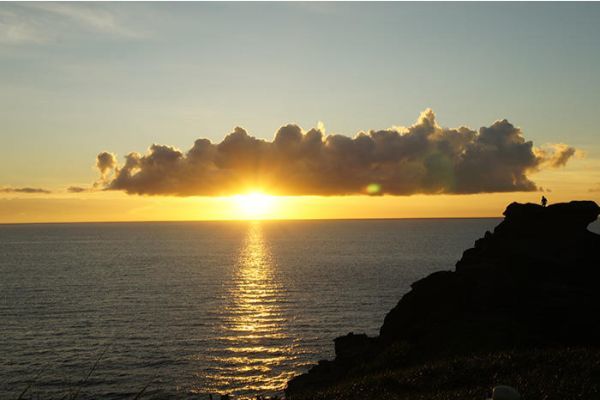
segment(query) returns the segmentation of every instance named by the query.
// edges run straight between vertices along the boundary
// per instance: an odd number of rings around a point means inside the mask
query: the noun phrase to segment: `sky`
[[[538,201],[543,193],[552,202],[586,198],[600,202],[600,133],[596,125],[600,107],[600,3],[146,3],[0,3],[0,222],[39,222],[228,219],[249,218],[378,218],[499,216],[510,201]],[[236,127],[243,127],[244,137],[261,139],[257,157],[269,154],[263,170],[276,170],[267,187],[236,186],[224,177],[238,152],[223,162],[221,144]],[[171,170],[163,165],[150,170],[150,146],[158,144],[181,150],[183,162],[191,162],[186,153],[201,138],[209,139],[215,151],[202,159],[217,169],[225,190],[201,188],[197,178],[204,168]],[[475,154],[450,184],[436,172],[434,183],[426,186],[419,172],[428,176],[432,145],[440,153],[438,136],[450,140],[460,127],[468,127],[463,146],[443,155],[453,159]],[[312,154],[284,165],[276,143],[277,133],[290,124],[305,136],[312,130],[320,134],[325,154],[312,168],[302,169],[316,159]],[[337,134],[356,139],[359,132],[384,149],[376,137],[395,138],[406,157],[387,164],[380,152],[361,165],[354,165],[362,150],[356,140],[345,146]],[[412,154],[409,137],[421,138],[422,112],[434,114],[434,125],[427,137],[427,153]],[[480,127],[513,132],[507,142],[485,154]],[[147,174],[125,180],[125,156],[133,151],[141,155],[132,171]],[[105,177],[97,169],[97,156],[102,152],[117,156]],[[383,187],[381,196],[369,196],[359,189],[372,181]],[[566,162],[556,166],[557,143],[572,150]],[[275,200],[241,195],[254,191],[283,195]],[[508,186],[494,182],[516,175],[518,182]],[[514,160],[531,142],[527,159]],[[282,186],[290,175],[288,188],[274,191],[274,181]],[[511,124],[499,128],[494,124],[505,119]],[[246,178],[248,165],[237,166]],[[513,162],[511,170],[497,169]],[[479,170],[479,180],[470,177]]]

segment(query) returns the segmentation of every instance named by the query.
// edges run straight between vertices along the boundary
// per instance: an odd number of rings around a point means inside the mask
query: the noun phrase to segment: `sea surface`
[[[211,394],[231,394],[238,398],[280,394],[288,379],[307,370],[312,363],[333,356],[333,338],[352,331],[376,335],[385,315],[409,289],[411,283],[434,271],[451,269],[467,247],[498,223],[498,219],[417,219],[411,220],[131,223],[0,225],[0,399],[17,398],[26,389],[25,398],[57,399],[69,394],[79,399],[132,399],[141,394],[141,399],[206,399]]]

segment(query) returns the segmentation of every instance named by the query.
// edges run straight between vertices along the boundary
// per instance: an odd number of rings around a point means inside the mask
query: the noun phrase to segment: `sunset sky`
[[[43,222],[159,220],[444,217],[499,216],[510,201],[538,202],[543,193],[552,202],[579,199],[600,200],[600,74],[600,4],[594,3],[341,3],[125,3],[1,3],[0,14],[0,222]]]

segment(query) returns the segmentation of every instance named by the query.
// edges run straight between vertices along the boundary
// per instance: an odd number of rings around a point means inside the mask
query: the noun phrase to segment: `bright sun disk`
[[[262,219],[267,217],[273,213],[276,200],[275,196],[268,195],[261,192],[253,192],[249,193],[232,196],[240,218],[245,219]]]

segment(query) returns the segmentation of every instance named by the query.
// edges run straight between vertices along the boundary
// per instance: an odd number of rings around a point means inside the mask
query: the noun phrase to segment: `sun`
[[[237,210],[238,217],[241,219],[264,219],[274,215],[276,204],[276,197],[257,191],[248,193],[232,196],[233,201]]]

